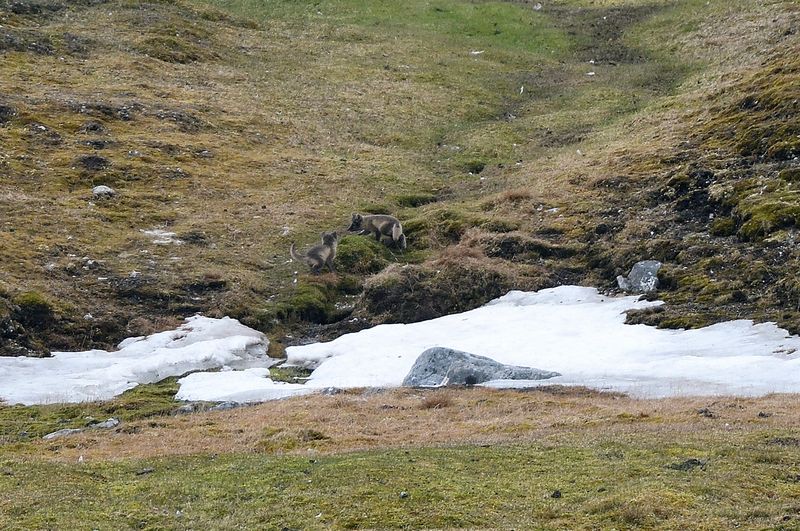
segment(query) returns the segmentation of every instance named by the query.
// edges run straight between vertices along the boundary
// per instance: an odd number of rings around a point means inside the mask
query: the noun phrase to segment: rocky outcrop
[[[450,385],[473,385],[493,380],[540,380],[560,376],[558,372],[546,371],[534,368],[509,365],[503,364],[486,357],[442,347],[436,347],[426,350],[421,354],[401,385],[413,387],[432,387]]]
[[[661,262],[654,260],[647,260],[636,263],[627,277],[621,275],[617,277],[618,286],[625,291],[640,293],[645,293],[657,290],[658,286],[658,279],[657,274],[662,265]]]

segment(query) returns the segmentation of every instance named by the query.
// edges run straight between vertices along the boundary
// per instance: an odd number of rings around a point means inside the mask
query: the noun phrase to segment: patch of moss
[[[336,262],[337,270],[356,275],[370,275],[378,272],[388,265],[392,257],[390,249],[385,245],[368,236],[354,236],[350,235],[342,238],[339,243],[337,251]]]
[[[778,175],[778,178],[791,183],[795,183],[800,182],[800,167],[794,167],[792,168],[787,168],[780,171]]]
[[[278,366],[269,368],[269,377],[274,381],[293,383],[298,383],[298,381],[307,378],[313,372],[309,369],[301,367],[289,366]]]
[[[63,428],[81,428],[87,426],[87,417],[102,421],[110,417],[117,417],[123,422],[170,414],[177,405],[174,397],[178,390],[177,378],[172,377],[153,384],[140,385],[109,401],[77,404],[44,405],[36,406],[0,406],[0,444],[30,440]]]
[[[341,320],[351,313],[351,309],[337,307],[336,303],[343,294],[351,293],[354,288],[354,282],[351,276],[343,275],[339,278],[329,275],[317,277],[302,277],[298,280],[297,285],[293,292],[289,295],[263,309],[258,316],[258,327],[262,329],[272,329],[277,322],[284,321],[306,321],[321,324],[328,324]]]
[[[383,322],[402,323],[416,322],[471,309],[481,305],[507,292],[513,285],[512,280],[502,273],[485,267],[461,265],[457,266],[450,265],[435,270],[422,266],[412,266],[390,269],[366,282],[362,301],[367,315],[372,319],[380,317]]]
[[[12,302],[20,308],[17,314],[17,319],[25,326],[29,326],[33,327],[40,326],[45,326],[51,323],[54,318],[54,309],[52,305],[41,293],[34,291],[29,291],[20,294],[14,297]]]
[[[438,201],[436,195],[422,192],[424,193],[411,193],[394,196],[394,200],[399,206],[404,207],[414,208]]]
[[[800,221],[800,204],[796,200],[791,202],[778,199],[758,201],[754,204],[737,207],[738,214],[745,219],[737,232],[740,238],[749,241],[757,241],[777,230],[784,228],[797,226]]]
[[[736,225],[734,220],[729,217],[718,217],[713,222],[709,230],[710,234],[721,237],[731,236],[736,233]]]
[[[185,64],[203,61],[214,58],[215,54],[192,43],[185,39],[172,36],[153,36],[144,39],[137,46],[137,50],[142,53],[165,62],[172,63]]]
[[[477,221],[477,225],[484,230],[492,232],[505,233],[512,232],[520,229],[521,225],[519,221],[500,218],[489,218]]]

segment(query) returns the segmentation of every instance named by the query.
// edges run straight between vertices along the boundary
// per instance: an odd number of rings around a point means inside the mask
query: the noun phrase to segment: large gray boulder
[[[658,287],[658,281],[657,274],[662,265],[661,262],[654,260],[644,260],[636,263],[627,277],[619,276],[617,278],[618,286],[622,289],[629,292],[644,293],[655,291]]]
[[[442,347],[434,347],[425,351],[420,355],[401,385],[412,387],[432,387],[448,385],[472,385],[489,381],[502,379],[523,380],[538,380],[560,376],[558,372],[544,371],[539,369],[503,364],[486,357]]]

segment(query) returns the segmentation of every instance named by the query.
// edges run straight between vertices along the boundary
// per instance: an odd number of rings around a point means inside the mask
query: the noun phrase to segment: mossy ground
[[[33,440],[60,429],[69,428],[82,428],[95,421],[101,422],[111,417],[116,417],[126,422],[170,413],[176,409],[178,404],[174,399],[178,387],[176,378],[169,378],[156,384],[138,386],[107,402],[76,404],[58,404],[42,406],[0,405],[0,447]]]
[[[15,528],[57,527],[192,528],[246,527],[311,529],[326,528],[509,528],[578,529],[601,528],[650,529],[795,528],[798,521],[800,439],[796,438],[797,399],[777,396],[760,399],[683,399],[644,401],[582,390],[548,389],[526,393],[463,389],[425,392],[414,391],[310,397],[223,412],[129,422],[127,431],[86,433],[71,439],[6,446],[0,461],[0,526]],[[341,421],[357,413],[359,423]]]
[[[54,350],[111,346],[122,338],[165,328],[200,310],[210,315],[236,314],[255,326],[269,327],[273,301],[305,301],[295,284],[287,254],[288,244],[311,245],[321,231],[345,227],[352,210],[386,211],[401,217],[409,236],[409,253],[392,256],[352,250],[347,267],[362,280],[385,263],[416,263],[436,256],[474,226],[489,233],[534,232],[560,246],[587,243],[596,226],[631,232],[608,248],[584,252],[579,260],[553,262],[552,282],[593,282],[605,287],[636,257],[630,250],[641,231],[609,211],[609,203],[630,199],[631,189],[585,189],[590,182],[664,167],[652,149],[665,141],[647,136],[677,108],[695,110],[700,103],[684,94],[710,90],[712,77],[734,64],[698,46],[710,33],[727,46],[750,46],[769,32],[759,29],[744,42],[733,42],[713,24],[725,18],[763,20],[770,9],[783,27],[793,4],[773,1],[769,7],[738,1],[724,5],[688,0],[656,3],[559,1],[539,11],[516,2],[285,2],[223,1],[64,3],[3,3],[3,29],[14,46],[4,49],[0,75],[0,208],[7,214],[0,232],[4,287],[12,296],[25,291],[39,291],[56,309],[53,326],[38,333]],[[791,229],[794,214],[783,191],[774,197],[783,214],[735,212],[736,230],[744,233]],[[634,168],[609,159],[632,128],[641,132],[621,160],[639,158]],[[776,112],[789,113],[778,87],[763,83],[752,90],[765,91]],[[156,228],[173,232],[183,244],[157,244],[142,231]],[[93,200],[90,189],[99,183],[114,186],[119,194],[111,200]],[[522,191],[527,199],[504,201],[509,190]],[[305,316],[309,311],[301,307],[283,313]],[[220,281],[211,285],[196,282],[211,275]],[[599,271],[597,254],[611,257]],[[48,47],[33,47],[32,32]]]
[[[797,31],[800,12],[796,2],[585,0],[554,1],[538,12],[525,2],[292,2],[288,1],[72,2],[0,2],[0,308],[11,317],[53,321],[32,330],[52,348],[91,348],[171,326],[192,313],[229,314],[278,336],[363,311],[384,320],[420,318],[420,306],[433,316],[482,303],[498,289],[582,283],[608,288],[639,259],[661,259],[664,309],[630,317],[660,326],[694,327],[729,318],[770,319],[800,331],[797,179]],[[173,418],[173,380],[131,391],[108,404],[0,408],[0,527],[74,527],[115,523],[122,527],[331,527],[774,528],[798,526],[796,403],[732,400],[717,419],[698,419],[694,405],[668,416],[662,401],[609,412],[596,394],[568,402],[558,395],[532,404],[510,394],[462,403],[456,395],[427,410],[389,396],[333,396],[331,410],[315,402],[271,404],[262,408],[298,407],[297,417],[281,426],[256,421],[258,408],[237,409],[235,427],[218,426],[217,417]],[[352,235],[342,241],[342,275],[310,277],[288,261],[288,244],[311,245],[323,230],[344,229],[353,210],[394,213],[403,221],[410,247],[403,254]],[[120,432],[90,433],[48,446],[33,440],[43,433],[113,416],[124,419]],[[456,411],[463,412],[462,433],[438,416],[417,432],[396,427]],[[182,244],[157,244],[142,231],[157,228],[174,232]],[[114,199],[94,200],[90,189],[101,183],[118,189]],[[441,294],[432,306],[417,305],[415,287]],[[507,415],[474,416],[486,403],[502,403]],[[213,453],[197,446],[222,437],[229,441]],[[106,444],[125,457],[91,455]],[[368,429],[362,404],[369,404],[377,422]],[[356,428],[344,444],[336,430]],[[361,303],[348,299],[366,285]]]

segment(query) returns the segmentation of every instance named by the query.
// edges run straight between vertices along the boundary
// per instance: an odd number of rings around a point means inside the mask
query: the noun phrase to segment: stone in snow
[[[635,264],[626,278],[621,275],[617,277],[618,286],[625,291],[644,293],[654,291],[658,288],[658,281],[657,274],[662,265],[661,262],[654,260],[645,260]]]
[[[560,376],[558,372],[544,371],[539,369],[503,364],[486,357],[443,347],[435,347],[426,350],[419,356],[402,383],[403,386],[417,386],[472,385],[494,380],[540,380]]]

